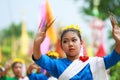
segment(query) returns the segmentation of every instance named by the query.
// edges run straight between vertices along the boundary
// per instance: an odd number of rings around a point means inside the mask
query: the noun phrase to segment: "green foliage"
[[[13,36],[17,41],[19,39],[21,35],[21,30],[22,26],[21,22],[20,24],[16,24],[12,23],[9,27],[4,29],[0,31],[0,44],[2,47],[2,61],[4,61],[0,64],[5,64],[6,61],[11,59],[11,52],[12,46],[12,42]],[[34,34],[31,30],[30,32],[29,30],[28,35],[30,38],[33,38]]]
[[[5,29],[1,32],[4,33],[3,36],[3,38],[11,38],[12,36],[19,37],[20,37],[21,33],[21,24],[17,25],[13,23],[12,23],[8,29]]]
[[[11,50],[11,40],[7,38],[6,40],[5,38],[2,44],[2,53],[3,53],[5,54],[2,54],[6,56],[10,54]]]
[[[117,18],[120,23],[120,9],[119,11],[120,5],[120,0],[100,0],[99,6],[98,7],[99,15],[96,17],[100,17],[98,18],[105,20],[107,17],[108,19],[108,11],[110,11],[114,13],[117,17]],[[95,16],[93,13],[93,7],[94,9],[93,0],[85,0],[86,3],[89,3],[89,6],[87,7],[83,7],[82,11],[81,9],[80,12],[80,13],[83,12],[88,15]],[[74,1],[78,1],[80,0],[76,0]]]
[[[118,63],[116,64],[118,65],[116,65],[110,69],[110,76],[111,74],[110,80],[120,80],[120,62]]]
[[[28,34],[30,38],[33,38],[34,34],[32,31],[28,31]]]
[[[16,39],[17,38],[20,37],[21,33],[21,24],[17,25],[13,23],[12,23],[8,29],[5,29],[0,32],[1,36],[1,41],[0,41],[2,46],[2,50],[3,56],[6,56],[11,53],[11,45],[12,39],[11,39],[13,35]]]

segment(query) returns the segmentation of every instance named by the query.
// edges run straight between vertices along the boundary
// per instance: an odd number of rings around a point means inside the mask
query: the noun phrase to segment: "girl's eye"
[[[78,40],[76,39],[71,40],[74,42],[75,42]]]
[[[65,41],[64,39],[63,43],[67,43],[66,39]]]

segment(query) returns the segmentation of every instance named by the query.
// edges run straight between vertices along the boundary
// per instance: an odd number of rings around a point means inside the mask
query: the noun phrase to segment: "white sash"
[[[79,72],[88,64],[88,60],[85,62],[83,62],[78,59],[76,60],[74,60],[67,68],[60,76],[58,80],[69,80],[70,79]]]
[[[58,80],[69,80],[70,79],[83,69],[88,63],[89,61],[91,71],[92,73],[93,80],[108,80],[107,74],[106,71],[104,62],[103,58],[95,57],[93,58],[91,58],[85,62],[83,62],[79,60],[78,59],[73,61],[67,68],[60,76]]]
[[[89,61],[90,67],[92,74],[93,80],[108,80],[107,73],[105,67],[104,61],[103,58],[97,57],[93,57],[95,58],[91,58]]]

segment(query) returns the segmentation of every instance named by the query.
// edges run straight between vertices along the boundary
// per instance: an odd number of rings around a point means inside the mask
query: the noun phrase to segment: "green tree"
[[[108,19],[108,11],[109,11],[113,12],[116,16],[119,22],[120,22],[120,9],[119,11],[120,5],[120,0],[100,0],[99,3],[98,7],[99,15],[97,15],[99,18],[105,20],[107,17]],[[94,6],[95,8],[94,1],[98,1],[96,0],[85,0],[85,3],[88,3],[90,5],[86,7],[81,8],[83,9],[79,11],[82,12],[83,12],[88,15],[94,16],[93,12]],[[76,0],[74,1],[78,1],[80,0]]]
[[[22,24],[23,23],[17,24],[12,23],[9,27],[4,29],[0,31],[0,43],[2,47],[2,55],[3,59],[2,57],[3,60],[1,61],[5,61],[1,63],[4,64],[7,60],[11,59],[11,55],[12,41],[13,36],[16,40],[20,38],[21,34],[21,30]],[[33,38],[34,34],[32,31],[29,31],[28,34],[30,38]]]

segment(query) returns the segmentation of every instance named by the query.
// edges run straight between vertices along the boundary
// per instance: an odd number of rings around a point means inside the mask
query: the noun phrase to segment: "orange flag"
[[[48,29],[47,34],[53,44],[57,42],[57,38],[56,31],[54,27],[54,25],[50,25],[52,26]],[[48,0],[46,0],[46,22],[51,21],[55,20],[54,19],[53,15],[52,14],[52,13]]]

